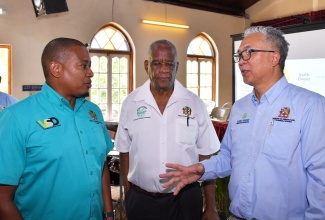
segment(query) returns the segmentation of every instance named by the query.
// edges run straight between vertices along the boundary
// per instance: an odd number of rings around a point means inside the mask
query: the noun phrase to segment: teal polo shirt
[[[24,219],[51,219],[55,220],[88,219],[101,219],[103,209],[101,177],[107,153],[112,149],[113,145],[106,129],[101,112],[98,106],[83,98],[77,98],[74,111],[66,100],[45,83],[41,91],[11,106],[0,112],[0,184],[18,185],[14,201]]]

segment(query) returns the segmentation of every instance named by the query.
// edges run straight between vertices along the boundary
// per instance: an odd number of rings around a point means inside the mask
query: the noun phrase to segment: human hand
[[[171,178],[168,182],[162,185],[164,188],[168,188],[170,186],[175,183],[178,183],[174,192],[175,197],[179,192],[180,190],[188,184],[192,183],[198,180],[204,173],[204,166],[200,163],[195,164],[187,167],[177,164],[166,163],[166,167],[168,168],[175,169],[173,170],[159,175],[160,178]]]

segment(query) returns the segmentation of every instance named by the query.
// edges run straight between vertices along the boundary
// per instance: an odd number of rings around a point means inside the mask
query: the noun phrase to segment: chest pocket
[[[197,121],[192,118],[190,118],[189,117],[188,122],[186,117],[181,117],[176,119],[176,141],[178,144],[185,145],[195,145],[198,134],[198,128]]]
[[[286,160],[288,157],[290,153],[290,149],[292,148],[292,141],[294,129],[294,125],[295,125],[294,121],[290,122],[287,122],[275,121],[273,125],[270,125],[270,127],[267,131],[265,142],[264,144],[263,153],[269,156],[273,159],[280,160]]]
[[[103,132],[103,129],[100,127],[95,126],[95,127],[92,128],[93,134],[91,136],[91,145],[93,149],[94,150],[101,156],[105,154],[106,152],[106,147],[105,136]]]

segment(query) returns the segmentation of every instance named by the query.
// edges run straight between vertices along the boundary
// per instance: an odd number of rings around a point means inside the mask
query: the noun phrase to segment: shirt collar
[[[278,96],[282,93],[283,89],[288,85],[288,82],[285,76],[283,76],[264,94],[263,94],[261,98],[260,103],[263,103],[265,101],[269,102],[270,104],[274,102]],[[255,106],[257,106],[259,103],[254,91],[253,90],[252,97],[252,101]]]
[[[148,79],[143,85],[141,90],[139,92],[134,98],[133,101],[142,101],[151,102],[148,100],[151,100],[153,96],[150,90],[150,80]],[[178,80],[175,80],[174,85],[174,89],[173,93],[170,98],[170,100],[175,100],[177,101],[179,99],[189,99],[189,96],[188,96],[184,87]]]
[[[60,108],[63,108],[72,110],[69,102],[62,96],[53,89],[45,82],[43,85],[41,90],[45,95],[50,102],[56,106]],[[86,100],[83,96],[82,98],[78,98],[77,97],[75,106],[74,111],[78,111],[82,105]]]

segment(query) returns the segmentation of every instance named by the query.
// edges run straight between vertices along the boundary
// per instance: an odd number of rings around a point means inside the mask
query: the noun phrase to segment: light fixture
[[[0,8],[0,15],[5,15],[6,14],[6,10],[4,8]]]
[[[146,20],[142,20],[142,23],[147,24],[157,25],[164,26],[172,27],[181,28],[187,29],[190,27],[187,25],[178,24],[163,22],[156,21]]]

